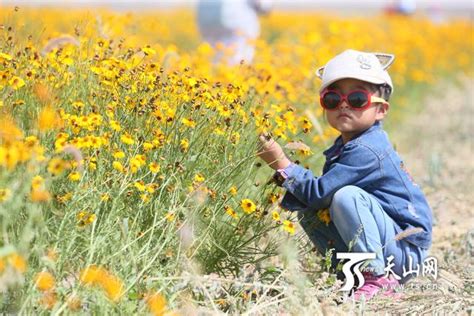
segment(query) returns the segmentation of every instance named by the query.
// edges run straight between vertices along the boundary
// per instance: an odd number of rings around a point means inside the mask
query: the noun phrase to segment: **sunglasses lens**
[[[323,107],[327,109],[335,109],[339,104],[341,100],[341,98],[337,93],[333,92],[328,92],[323,95],[322,102]]]
[[[368,95],[365,93],[361,91],[357,91],[349,94],[347,98],[349,105],[355,108],[361,108],[365,106],[367,104],[368,100]]]

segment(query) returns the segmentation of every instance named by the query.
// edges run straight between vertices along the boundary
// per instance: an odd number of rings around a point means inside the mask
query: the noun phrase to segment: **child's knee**
[[[356,186],[349,185],[341,188],[334,194],[331,204],[330,209],[331,216],[336,213],[341,213],[351,212],[355,211],[355,205],[354,201],[360,197],[362,189]]]

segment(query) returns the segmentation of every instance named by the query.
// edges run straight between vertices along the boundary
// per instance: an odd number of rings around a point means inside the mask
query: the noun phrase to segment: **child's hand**
[[[260,145],[259,151],[257,155],[268,164],[271,168],[275,170],[279,169],[283,169],[290,165],[291,161],[287,158],[282,149],[280,145],[274,140],[270,137],[265,135],[260,135],[259,138],[261,147]]]

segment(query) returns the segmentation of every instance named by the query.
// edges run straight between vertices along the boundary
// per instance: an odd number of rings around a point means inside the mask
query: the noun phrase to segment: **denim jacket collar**
[[[326,157],[327,160],[331,160],[331,158],[333,158],[339,155],[341,150],[344,146],[342,138],[342,136],[339,136],[331,147],[324,151],[323,153]],[[364,131],[360,133],[350,140],[351,141],[361,136],[361,135],[369,133],[375,130],[378,130],[382,128],[382,122],[380,121],[376,121],[371,127]]]

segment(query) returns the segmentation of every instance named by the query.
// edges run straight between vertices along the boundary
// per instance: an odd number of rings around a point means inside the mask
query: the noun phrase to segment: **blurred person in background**
[[[203,40],[207,42],[215,48],[219,48],[221,44],[223,49],[228,51],[229,57],[221,50],[215,55],[214,62],[218,62],[225,58],[227,63],[231,65],[239,64],[242,60],[251,64],[254,54],[255,48],[253,42],[260,36],[260,27],[258,15],[269,13],[273,1],[269,0],[199,0],[197,7],[197,24]]]
[[[436,24],[440,24],[444,22],[446,19],[441,4],[437,1],[432,1],[428,7],[427,8],[427,12],[428,16],[432,22]]]
[[[386,8],[386,13],[390,14],[411,15],[415,13],[416,9],[416,1],[414,0],[397,0],[393,2]]]

